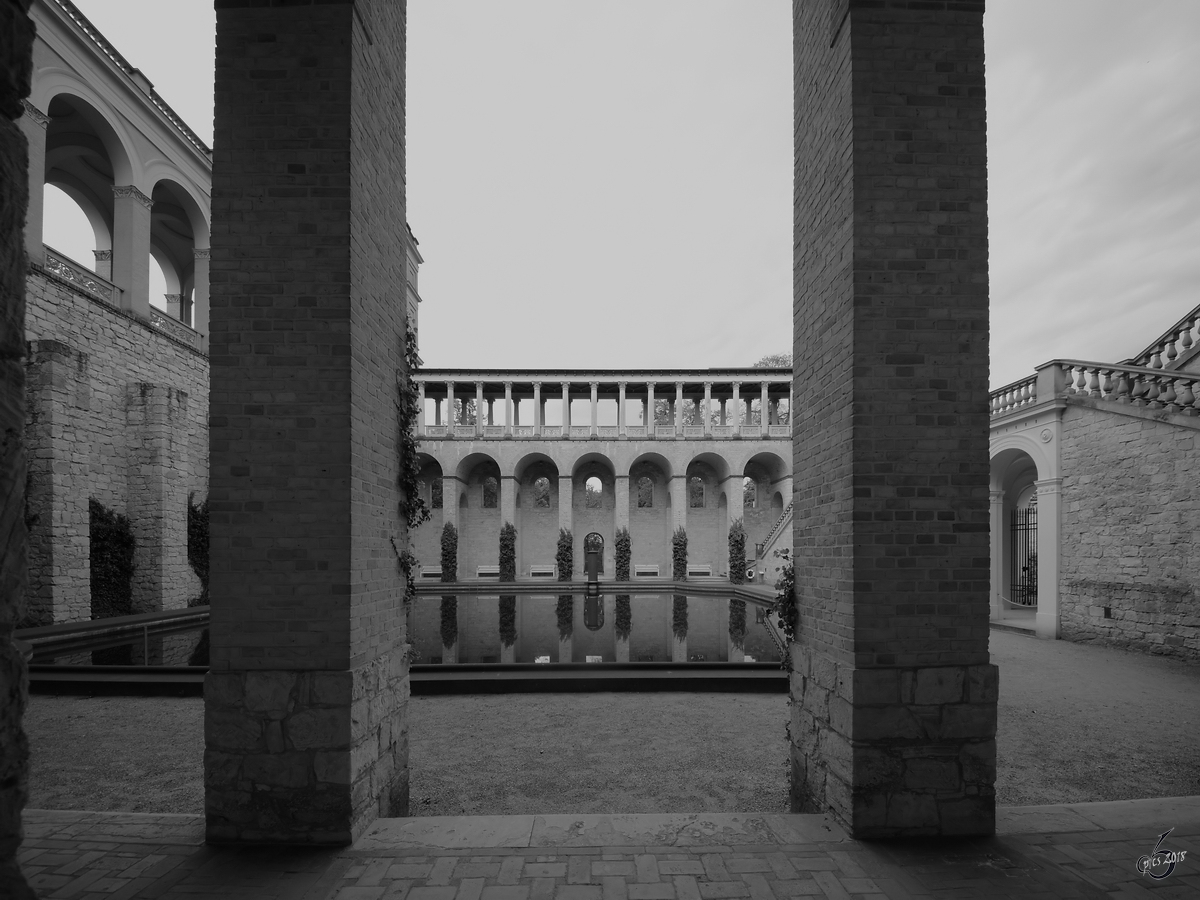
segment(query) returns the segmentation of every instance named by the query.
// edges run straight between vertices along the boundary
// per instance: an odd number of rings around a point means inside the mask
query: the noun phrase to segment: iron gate
[[[1010,599],[1013,604],[1029,607],[1037,607],[1037,507],[1032,505],[1026,508],[1013,509],[1011,514],[1010,531]]]

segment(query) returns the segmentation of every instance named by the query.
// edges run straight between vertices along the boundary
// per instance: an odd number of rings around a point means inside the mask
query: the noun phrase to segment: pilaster
[[[28,205],[25,218],[24,236],[26,252],[30,262],[37,265],[44,265],[45,259],[43,236],[46,133],[51,116],[39,110],[25,98],[20,102],[24,111],[17,123],[28,144]]]
[[[113,186],[114,207],[112,280],[122,291],[122,307],[144,321],[149,320],[149,259],[152,199],[132,185]]]
[[[192,328],[200,334],[202,352],[207,353],[209,348],[210,310],[210,264],[211,252],[209,248],[195,248],[193,252],[194,261],[193,278]]]
[[[1037,494],[1037,541],[1038,551],[1037,578],[1038,602],[1035,625],[1039,638],[1056,639],[1061,636],[1061,624],[1059,608],[1060,533],[1062,496],[1062,477],[1042,479],[1035,483]]]

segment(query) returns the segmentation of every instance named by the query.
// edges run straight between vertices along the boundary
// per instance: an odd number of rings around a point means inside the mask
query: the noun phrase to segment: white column
[[[654,408],[654,385],[652,382],[647,384],[647,392],[645,422],[648,437],[653,438],[654,436],[655,417]]]
[[[456,420],[454,402],[454,386],[453,382],[446,382],[447,393],[446,406],[446,423],[453,434],[453,426],[457,424]]]
[[[1051,478],[1035,482],[1037,492],[1038,602],[1035,625],[1038,636],[1042,638],[1055,639],[1060,638],[1059,593],[1061,478]]]
[[[685,474],[676,474],[670,480],[670,492],[672,508],[672,532],[681,527],[686,527],[687,501],[687,483]]]
[[[630,515],[630,488],[628,475],[616,475],[615,480],[615,494],[614,529],[628,528]]]
[[[422,437],[425,432],[425,386],[423,382],[418,382],[417,386],[418,394],[417,434]]]
[[[1003,618],[1004,611],[1002,590],[1004,574],[1004,538],[1005,534],[1003,508],[1004,494],[1003,490],[991,490],[989,494],[990,498],[990,538],[991,560],[991,618],[997,621]]]
[[[511,437],[513,433],[513,427],[515,423],[514,414],[514,407],[512,393],[512,382],[507,380],[504,384],[505,392],[505,434]]]
[[[500,484],[500,501],[501,521],[515,524],[516,481],[514,474],[501,475]]]
[[[626,401],[626,382],[618,382],[618,390],[619,394],[618,405],[618,432],[619,436],[626,436],[626,411],[625,407]]]
[[[590,382],[590,434],[595,437],[598,433],[598,382]]]
[[[540,437],[544,422],[544,409],[541,394],[541,382],[534,382],[533,388],[534,396],[533,400],[534,408],[534,423],[535,434]]]
[[[569,530],[573,530],[573,480],[571,475],[560,474],[558,487],[559,519],[559,527]]]
[[[458,489],[459,483],[457,477],[450,475],[443,475],[443,522],[451,524],[458,528],[457,516],[458,502]]]
[[[712,392],[712,386],[711,382],[704,382],[704,398],[703,421],[704,433],[706,436],[711,435],[711,414]]]
[[[94,270],[96,274],[108,281],[112,281],[112,250],[110,249],[97,249],[93,251],[93,256],[95,261]]]
[[[143,320],[149,320],[149,258],[152,200],[133,185],[114,186],[113,282],[123,291],[121,306]]]
[[[25,112],[17,122],[28,143],[28,203],[26,213],[24,237],[28,261],[40,265],[45,263],[43,240],[43,199],[45,179],[46,131],[50,117],[24,99],[20,102]],[[88,260],[81,260],[85,265]]]
[[[169,293],[163,295],[167,304],[166,308],[168,315],[179,321],[183,321],[182,315],[183,315],[182,303],[183,297],[182,293]]]
[[[562,420],[563,438],[569,437],[570,425],[570,411],[569,382],[562,382]]]
[[[201,336],[201,350],[208,353],[209,345],[210,313],[210,248],[195,248],[193,252],[194,261],[192,326]]]
[[[769,407],[768,382],[763,382],[761,388],[760,413],[760,426],[764,437],[767,435],[769,423]]]
[[[683,382],[676,382],[676,391],[674,417],[674,423],[677,430],[676,432],[677,436],[682,434],[683,400]]]
[[[477,436],[483,434],[484,410],[483,382],[476,382],[476,421],[475,432]]]
[[[735,436],[737,434],[741,423],[741,416],[739,390],[740,386],[738,382],[734,381],[732,387],[732,409],[733,419],[732,424]]]

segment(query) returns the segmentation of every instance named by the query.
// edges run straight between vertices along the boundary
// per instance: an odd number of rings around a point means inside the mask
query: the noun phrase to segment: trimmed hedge
[[[729,559],[729,579],[732,584],[743,584],[745,580],[746,559],[745,552],[746,535],[742,519],[737,519],[731,524],[728,537]],[[730,601],[729,620],[729,634],[732,645],[739,650],[743,650],[746,630],[746,605],[744,600],[735,599]]]
[[[445,523],[440,540],[441,548],[441,582],[452,583],[457,581],[457,558],[458,536],[457,531],[452,523]],[[443,595],[440,608],[440,634],[443,647],[448,649],[456,644],[458,635],[457,624],[457,599],[452,595]]]
[[[615,581],[626,582],[630,581],[631,558],[631,538],[627,528],[622,527],[616,531],[614,543]],[[628,640],[631,632],[632,622],[630,594],[618,594],[615,601],[614,632],[617,640]]]
[[[514,582],[516,574],[516,557],[515,548],[517,531],[511,523],[505,522],[502,527],[499,538],[499,581],[504,582]],[[516,637],[515,595],[502,595],[499,601],[499,633],[503,647],[510,647],[515,643]]]
[[[132,614],[132,577],[135,570],[134,557],[136,542],[132,534],[130,522],[126,516],[115,513],[92,497],[89,501],[89,526],[91,617],[97,619]]]

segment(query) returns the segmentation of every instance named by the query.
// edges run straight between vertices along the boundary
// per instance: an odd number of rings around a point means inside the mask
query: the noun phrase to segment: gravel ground
[[[787,811],[784,730],[786,695],[672,694],[559,694],[412,698],[410,710],[412,814],[424,815],[594,812]],[[1200,666],[1104,648],[992,632],[992,659],[1000,668],[997,800],[1003,806],[1200,794]],[[33,754],[30,808],[196,813],[202,811],[203,704],[199,698],[92,698],[33,696],[25,719]]]

